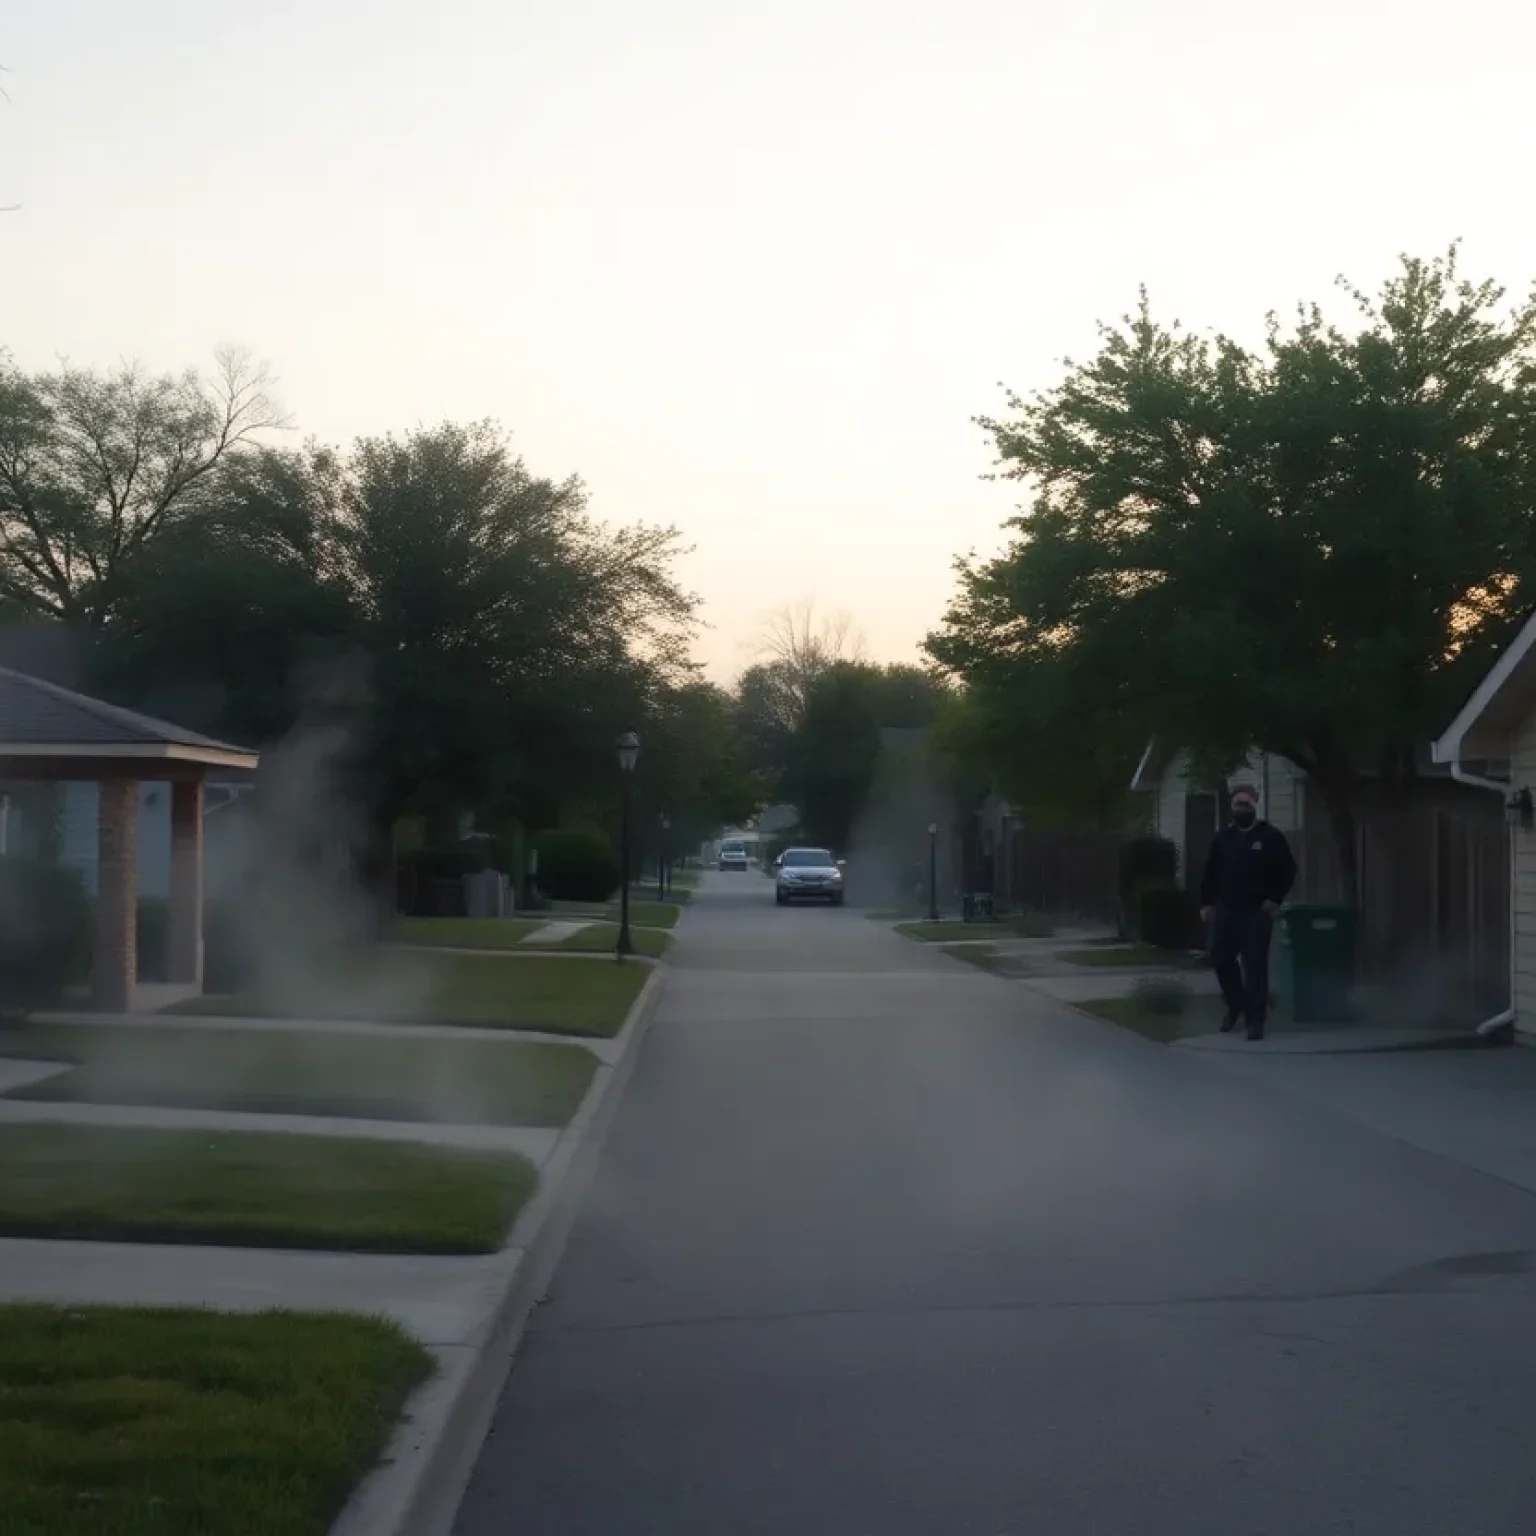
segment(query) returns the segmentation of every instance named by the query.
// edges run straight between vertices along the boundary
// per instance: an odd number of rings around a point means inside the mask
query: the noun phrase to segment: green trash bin
[[[1297,1022],[1346,1022],[1351,1016],[1351,992],[1355,976],[1357,911],[1344,904],[1314,902],[1289,904],[1283,908],[1278,921],[1277,990],[1280,1007]]]

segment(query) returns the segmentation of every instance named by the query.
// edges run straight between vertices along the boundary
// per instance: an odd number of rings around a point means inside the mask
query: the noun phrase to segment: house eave
[[[53,743],[0,741],[0,760],[89,759],[130,763],[162,762],[255,771],[259,764],[259,754],[232,749],[206,747],[180,743]]]

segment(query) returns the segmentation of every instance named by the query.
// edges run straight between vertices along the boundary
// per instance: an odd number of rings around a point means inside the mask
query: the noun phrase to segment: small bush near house
[[[571,829],[553,829],[538,834],[533,841],[537,856],[537,887],[555,901],[605,902],[619,884],[620,874],[618,860],[611,842],[603,835],[594,831]]]
[[[1193,996],[1191,987],[1180,978],[1169,976],[1148,976],[1137,979],[1131,995],[1135,1004],[1146,1014],[1161,1017],[1180,1017],[1187,1012]]]
[[[1178,875],[1178,850],[1173,842],[1157,836],[1141,836],[1128,841],[1120,851],[1120,882],[1122,894],[1127,896],[1137,887],[1174,884]]]
[[[68,988],[89,974],[92,941],[92,906],[75,871],[55,865],[18,858],[0,858],[0,1015],[20,1015],[61,1002]]]
[[[1139,933],[1143,942],[1154,947],[1172,950],[1196,949],[1200,943],[1200,928],[1198,900],[1194,893],[1174,886],[1146,888],[1141,892],[1139,910]]]
[[[1119,860],[1120,936],[1127,939],[1139,931],[1142,893],[1150,889],[1170,887],[1177,883],[1178,853],[1176,846],[1167,839],[1148,835],[1132,839],[1121,847]]]

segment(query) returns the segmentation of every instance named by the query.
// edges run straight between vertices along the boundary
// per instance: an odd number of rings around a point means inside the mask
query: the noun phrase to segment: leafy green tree
[[[1003,796],[1036,827],[1118,829],[1136,809],[1129,784],[1146,739],[1135,724],[1105,712],[1092,701],[1058,696],[1050,678],[1023,666],[1003,666],[976,678],[944,703],[931,736],[958,792],[973,802],[991,788]]]
[[[664,814],[671,824],[666,843],[673,854],[694,848],[724,825],[744,823],[764,802],[764,787],[748,768],[738,735],[734,701],[723,689],[695,677],[655,691],[641,726],[642,749],[636,788],[647,839],[654,841],[654,823]]]
[[[449,426],[362,441],[346,456],[316,447],[295,455],[267,453],[229,477],[218,505],[158,540],[139,563],[109,633],[120,686],[200,677],[224,690],[225,728],[238,735],[271,738],[298,719],[306,678],[319,678],[328,720],[348,734],[347,781],[380,840],[401,816],[473,809],[538,825],[551,823],[568,800],[614,792],[614,735],[644,717],[650,698],[680,676],[695,605],[671,572],[678,541],[670,529],[605,527],[590,518],[581,484],[533,476],[493,425]]]
[[[799,730],[795,736],[784,787],[800,814],[800,825],[806,840],[835,849],[846,848],[859,815],[867,802],[880,757],[880,722],[870,669],[854,665],[831,666],[811,687]]]
[[[106,372],[66,366],[52,373],[28,375],[7,362],[0,370],[0,599],[85,629],[100,630],[115,610],[128,571],[154,540],[208,508],[220,471],[250,451],[258,434],[284,424],[267,372],[237,350],[220,351],[211,380],[191,370],[181,375],[150,376],[131,364]]]
[[[997,444],[1003,475],[1028,483],[1032,500],[1012,523],[1013,545],[998,559],[962,566],[958,594],[929,651],[966,680],[1042,709],[1042,747],[1083,712],[1095,710],[1111,736],[1165,734],[1212,760],[1235,760],[1253,746],[1287,756],[1312,778],[1327,805],[1348,880],[1355,881],[1355,816],[1366,774],[1389,791],[1412,777],[1416,750],[1442,727],[1457,694],[1532,600],[1532,469],[1536,462],[1536,302],[1504,310],[1502,289],[1461,279],[1454,250],[1439,260],[1406,259],[1374,299],[1350,287],[1359,320],[1346,330],[1307,306],[1288,329],[1272,319],[1265,347],[1254,352],[1225,337],[1205,339],[1155,321],[1144,296],[1139,312],[1102,331],[1100,351],[1051,390],[1028,400],[1011,397],[1009,418],[982,422]]]

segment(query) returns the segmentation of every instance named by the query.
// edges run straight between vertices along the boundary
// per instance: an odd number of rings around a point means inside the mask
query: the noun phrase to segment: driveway
[[[1536,1523],[1536,1467],[1526,1453],[1536,1361],[1536,1285],[1522,1256],[1536,1253],[1536,1197],[1249,1076],[1157,1046],[895,936],[850,910],[775,909],[769,882],[754,875],[711,875],[684,921],[660,1010],[560,1270],[524,1344],[455,1528],[465,1536],[1236,1536],[1476,1536],[1523,1532]]]

